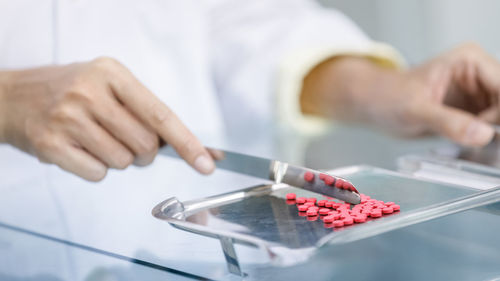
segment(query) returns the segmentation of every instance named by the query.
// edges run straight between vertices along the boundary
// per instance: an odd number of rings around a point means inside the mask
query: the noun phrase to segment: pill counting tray
[[[285,194],[292,192],[299,196],[323,199],[322,195],[282,184],[265,184],[211,197],[191,201],[181,202],[174,197],[166,200],[157,205],[152,212],[154,216],[165,221],[182,230],[219,239],[231,273],[243,275],[234,247],[234,243],[259,248],[265,252],[273,264],[286,266],[305,261],[322,247],[355,241],[405,226],[435,218],[468,208],[478,202],[474,201],[476,190],[454,185],[422,180],[395,172],[367,166],[354,166],[330,171],[330,173],[344,177],[359,187],[359,191],[379,200],[393,201],[401,206],[401,211],[385,217],[369,221],[363,224],[337,228],[325,228],[321,220],[308,221],[306,217],[298,216],[296,204],[287,204]],[[482,199],[492,197],[487,194]],[[495,189],[495,194],[500,193]]]

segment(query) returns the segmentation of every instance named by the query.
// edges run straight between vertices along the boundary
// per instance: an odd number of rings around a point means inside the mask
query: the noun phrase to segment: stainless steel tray
[[[372,236],[387,231],[438,217],[471,207],[470,198],[474,198],[475,189],[425,180],[422,180],[395,172],[367,166],[354,166],[346,168],[329,171],[333,174],[345,177],[359,187],[359,191],[380,200],[397,202],[401,207],[401,211],[390,216],[371,221],[361,225],[354,225],[337,229],[325,228],[321,220],[311,222],[297,214],[297,206],[287,204],[285,197],[286,193],[293,192],[300,196],[321,198],[323,196],[283,184],[265,184],[211,197],[181,203],[175,196],[160,203],[151,211],[155,217],[167,221],[175,227],[190,232],[219,239],[228,264],[229,271],[239,275],[243,275],[233,244],[236,243],[259,248],[266,253],[273,264],[284,266],[305,261],[319,249],[327,245],[350,242]],[[488,194],[482,196],[488,198]]]

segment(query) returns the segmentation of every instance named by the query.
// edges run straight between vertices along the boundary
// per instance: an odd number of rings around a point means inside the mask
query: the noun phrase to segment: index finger
[[[110,79],[110,85],[116,97],[136,116],[143,122],[152,128],[167,144],[171,145],[186,162],[198,171],[204,174],[209,174],[214,170],[215,165],[211,156],[198,139],[181,121],[174,112],[143,85],[139,82],[129,70],[122,66],[118,74],[118,79]]]

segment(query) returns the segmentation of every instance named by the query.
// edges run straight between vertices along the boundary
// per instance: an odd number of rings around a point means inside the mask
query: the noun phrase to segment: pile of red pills
[[[357,191],[353,185],[353,184],[341,178],[331,176],[331,175],[320,173],[318,177],[320,181],[322,181],[327,185],[338,188],[352,191],[357,192]],[[314,182],[316,177],[314,173],[310,171],[306,171],[303,176],[304,180],[308,182]]]
[[[286,193],[287,204],[295,204],[298,209],[299,215],[305,217],[310,221],[323,220],[325,228],[337,228],[361,223],[400,211],[400,206],[392,202],[386,202],[379,200],[373,199],[369,196],[364,194],[360,194],[361,199],[361,203],[357,205],[352,205],[348,203],[334,201],[332,200],[318,200],[313,197],[309,198],[301,197],[297,197],[295,193]]]

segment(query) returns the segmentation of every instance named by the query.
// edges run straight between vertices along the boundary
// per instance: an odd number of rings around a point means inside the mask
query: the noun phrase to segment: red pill
[[[290,193],[286,194],[286,199],[291,200],[295,199],[296,198],[296,194],[294,193]]]
[[[315,174],[309,171],[306,171],[304,174],[304,180],[308,182],[312,182],[313,181],[315,176],[313,175]]]
[[[298,208],[299,211],[304,212],[308,210],[309,206],[303,205],[299,205]]]
[[[391,206],[393,209],[393,211],[400,211],[400,205],[395,204]]]
[[[333,202],[329,201],[327,201],[326,203],[325,201],[324,207],[328,208],[332,208],[332,206]]]
[[[315,206],[315,203],[311,202],[307,202],[302,205],[311,206]]]
[[[340,213],[340,218],[343,219],[350,217],[351,217],[351,215],[347,213]]]
[[[317,203],[318,206],[323,207],[324,207],[326,202],[329,202],[326,200],[319,200]]]
[[[332,202],[331,207],[336,209],[340,207],[341,205],[342,207],[342,204],[334,202]]]
[[[343,220],[336,220],[333,222],[333,226],[336,227],[340,227],[344,226],[344,224]]]
[[[359,214],[361,215],[356,215],[358,216],[354,217],[354,221],[357,223],[362,223],[366,222],[367,218],[367,216],[365,215]]]
[[[335,219],[335,217],[333,216],[325,216],[323,219],[324,222],[327,223],[332,223]]]
[[[361,214],[365,214],[369,215],[371,212],[371,210],[365,209],[361,211]]]
[[[306,198],[304,197],[300,197],[296,198],[297,205],[298,204],[304,204],[306,202]]]
[[[324,181],[326,185],[330,185],[334,184],[335,180],[335,178],[331,176],[327,176]]]
[[[384,214],[388,214],[393,213],[393,208],[391,207],[385,207],[387,208],[383,208],[382,211]]]
[[[396,204],[393,202],[385,202],[386,207],[387,206],[391,206]]]
[[[338,213],[330,213],[329,215],[334,217],[334,220],[336,220],[340,219],[340,214]]]
[[[319,214],[322,215],[327,215],[331,210],[327,208],[322,208],[320,209],[319,210]]]
[[[370,217],[377,218],[382,216],[382,212],[378,210],[374,210],[370,213]]]
[[[322,173],[319,174],[319,179],[324,181],[327,176],[326,174]]]
[[[308,210],[313,210],[317,212],[319,211],[319,207],[315,206],[309,206]]]
[[[350,213],[352,216],[356,216],[362,213],[361,212],[360,210],[355,210],[356,211],[353,211]]]
[[[335,187],[340,188],[342,188],[344,182],[345,181],[339,178],[338,177],[335,181]]]
[[[354,221],[352,217],[348,217],[343,220],[345,226],[346,225],[351,225],[355,222]]]
[[[310,197],[312,198],[307,198],[306,201],[308,202],[312,202],[314,203],[318,200],[316,198]]]
[[[317,210],[314,210],[308,209],[306,213],[308,217],[309,216],[316,216],[317,214]]]

